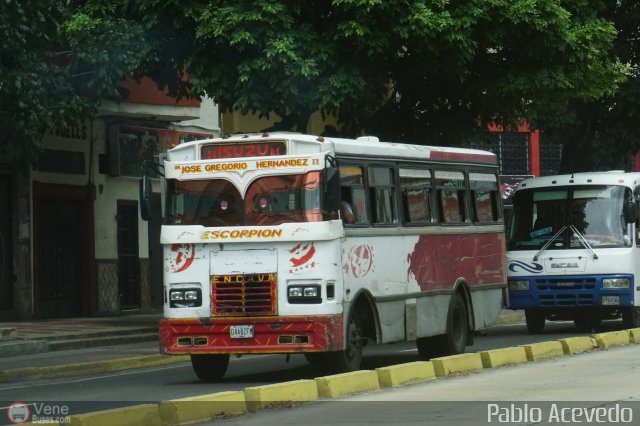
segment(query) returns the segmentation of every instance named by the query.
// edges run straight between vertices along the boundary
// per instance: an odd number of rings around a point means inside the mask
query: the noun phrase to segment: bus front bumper
[[[219,318],[165,319],[160,321],[159,329],[160,337],[160,352],[168,354],[244,354],[267,353],[293,353],[335,351],[343,349],[343,323],[341,315],[312,316]]]

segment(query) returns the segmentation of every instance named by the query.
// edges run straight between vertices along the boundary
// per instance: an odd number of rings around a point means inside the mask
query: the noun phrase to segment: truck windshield
[[[321,210],[321,172],[311,172],[303,175],[273,176],[258,178],[249,185],[244,198],[232,183],[222,179],[181,181],[173,179],[167,180],[166,209],[166,224],[181,224],[211,226],[275,225],[290,222],[312,222],[324,220]]]
[[[566,225],[564,231],[554,239],[547,249],[552,250],[584,247],[579,236],[575,235],[575,231],[579,232],[592,248],[604,248],[623,247],[631,245],[631,226],[625,223],[623,212],[624,200],[631,196],[630,190],[620,186],[576,186],[574,187],[560,187],[519,190],[515,195],[513,214],[509,235],[509,250],[538,250]]]

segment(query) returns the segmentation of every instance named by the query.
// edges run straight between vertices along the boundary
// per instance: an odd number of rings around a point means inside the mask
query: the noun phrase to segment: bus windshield
[[[180,181],[175,179],[167,179],[166,212],[165,224],[216,226],[275,225],[290,222],[316,222],[324,219],[321,210],[321,173],[316,171],[301,175],[293,175],[271,176],[259,178],[251,183],[243,199],[237,188],[229,181],[222,179]]]
[[[527,189],[520,190],[515,194],[513,215],[509,235],[509,250],[537,250],[543,247],[550,239],[554,238],[547,250],[583,248],[580,236],[593,248],[608,248],[629,246],[631,242],[631,226],[625,223],[623,212],[624,199],[631,197],[630,190],[621,186],[600,186],[582,186]],[[582,236],[576,235],[576,230]]]

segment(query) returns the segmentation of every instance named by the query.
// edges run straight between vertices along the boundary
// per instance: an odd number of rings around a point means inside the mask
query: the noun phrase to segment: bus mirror
[[[140,180],[139,185],[140,195],[140,210],[141,218],[146,221],[150,220],[152,218],[151,213],[151,197],[152,187],[150,177],[145,175]]]
[[[339,171],[338,167],[332,166],[324,169],[325,179],[325,210],[331,212],[335,212],[339,209],[340,197],[339,175]]]

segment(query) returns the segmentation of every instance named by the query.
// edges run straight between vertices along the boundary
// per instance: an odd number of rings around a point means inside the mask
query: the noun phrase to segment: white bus
[[[496,155],[484,151],[378,142],[377,138],[340,139],[289,133],[275,133],[196,141],[179,145],[167,152],[162,189],[165,202],[161,239],[164,249],[165,318],[160,325],[161,351],[168,354],[190,354],[196,376],[206,381],[221,379],[227,368],[230,354],[301,353],[312,363],[322,364],[340,372],[359,369],[363,347],[368,341],[382,343],[415,340],[420,354],[425,357],[463,352],[472,339],[473,330],[493,324],[501,311],[506,283],[505,244]],[[141,187],[143,211],[148,208],[149,178],[144,178]]]
[[[590,330],[599,325],[601,320],[622,317],[626,327],[640,327],[640,285],[640,243],[638,222],[637,201],[640,196],[640,173],[612,172],[581,173],[535,178],[521,182],[514,196],[514,211],[510,229],[508,246],[509,308],[524,309],[528,331],[533,334],[543,332],[545,320],[572,320],[579,329]]]

